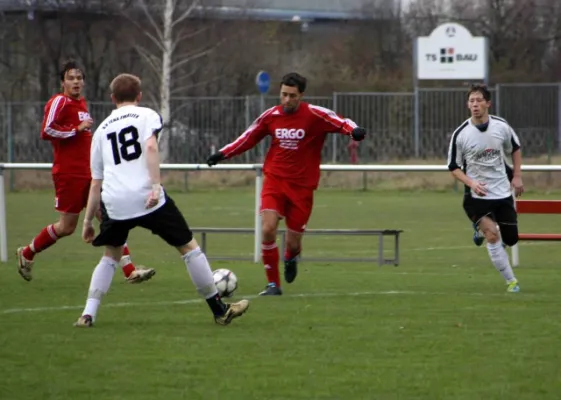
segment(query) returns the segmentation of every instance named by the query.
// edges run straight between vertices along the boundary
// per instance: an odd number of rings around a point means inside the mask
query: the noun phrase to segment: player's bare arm
[[[101,201],[101,195],[102,179],[92,179],[90,189],[83,225],[82,235],[82,239],[87,243],[91,243],[95,236],[95,230],[93,226],[93,222]]]
[[[158,143],[156,135],[152,135],[146,142],[145,145],[146,157],[149,174],[152,184],[152,191],[146,203],[146,207],[147,209],[155,207],[158,203],[161,191],[160,176],[160,161]]]
[[[524,187],[523,184],[521,171],[522,159],[521,150],[517,149],[512,153],[513,169],[513,173],[512,186],[514,190],[516,198],[522,195],[524,191]]]
[[[451,173],[453,177],[472,189],[477,195],[481,196],[485,196],[487,193],[486,186],[485,184],[469,178],[460,168],[457,168],[453,170],[452,169]]]

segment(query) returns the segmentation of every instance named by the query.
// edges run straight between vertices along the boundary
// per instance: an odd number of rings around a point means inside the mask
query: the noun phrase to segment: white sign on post
[[[416,55],[417,67],[417,79],[423,80],[464,79],[484,80],[487,76],[487,41],[485,37],[473,37],[467,29],[458,23],[446,23],[439,26],[427,37],[417,37]]]

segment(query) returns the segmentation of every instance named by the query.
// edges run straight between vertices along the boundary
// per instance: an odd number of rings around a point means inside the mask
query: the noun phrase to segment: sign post
[[[266,110],[265,97],[266,93],[269,91],[271,82],[270,75],[265,71],[262,70],[257,73],[255,81],[257,87],[260,94],[260,115]],[[259,155],[262,161],[263,160],[264,154],[264,144],[262,141],[259,148],[261,153]]]
[[[473,37],[469,31],[461,25],[456,23],[446,23],[439,26],[427,37],[417,37],[416,71],[417,79],[424,80],[441,80],[445,79],[452,80],[483,80],[487,83],[488,72],[487,40],[483,37]]]
[[[414,49],[413,56],[414,74],[413,78],[415,90],[414,107],[415,107],[414,128],[415,135],[414,140],[416,157],[420,156],[420,95],[418,85],[418,80],[483,80],[487,85],[489,72],[488,57],[488,42],[486,37],[475,37],[463,26],[457,23],[444,23],[434,29],[429,36],[417,37],[412,45]]]

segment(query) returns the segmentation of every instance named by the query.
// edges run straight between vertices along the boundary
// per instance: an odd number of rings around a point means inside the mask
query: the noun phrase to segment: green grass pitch
[[[371,192],[319,190],[309,228],[375,228],[404,229],[400,267],[361,263],[302,263],[297,281],[284,287],[285,296],[273,298],[255,298],[265,283],[262,265],[249,262],[213,262],[213,268],[230,268],[238,275],[240,286],[235,297],[252,296],[249,312],[226,328],[215,325],[206,305],[197,296],[179,256],[159,239],[142,230],[133,231],[129,243],[135,263],[157,268],[155,279],[140,285],[125,284],[120,270],[116,273],[111,290],[105,298],[94,329],[77,329],[72,326],[82,310],[93,268],[101,256],[98,250],[82,243],[78,235],[65,239],[37,257],[33,282],[25,282],[17,274],[13,253],[18,245],[27,243],[42,227],[56,219],[51,192],[9,193],[7,198],[10,262],[0,266],[0,399],[146,400],[163,399],[346,399],[561,399],[561,345],[560,244],[523,242],[520,247],[521,266],[515,270],[523,292],[508,295],[503,281],[490,263],[485,249],[473,246],[470,225],[463,213],[460,193]],[[253,190],[172,193],[192,226],[253,227]],[[331,256],[376,255],[377,241],[366,237],[313,236],[304,239],[304,255]],[[253,248],[251,235],[209,235],[208,255],[250,255]],[[561,216],[524,216],[520,217],[521,232],[561,232]]]

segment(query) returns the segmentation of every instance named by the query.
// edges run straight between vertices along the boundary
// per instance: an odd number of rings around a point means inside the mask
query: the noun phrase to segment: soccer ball
[[[231,271],[227,269],[220,269],[213,271],[214,282],[221,297],[231,297],[238,286],[238,280],[235,274]]]

